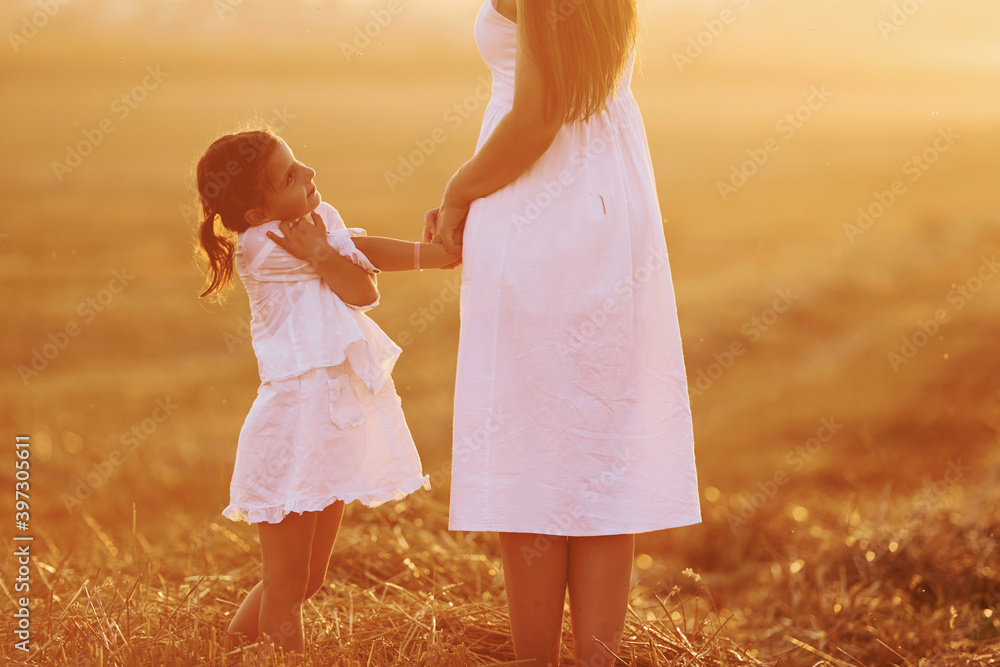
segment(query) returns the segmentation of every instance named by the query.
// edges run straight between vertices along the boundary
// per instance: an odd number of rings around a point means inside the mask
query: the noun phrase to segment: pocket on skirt
[[[341,374],[341,375],[329,377],[328,381],[329,389],[329,400],[330,418],[337,427],[342,429],[359,426],[363,423],[364,419],[363,405],[357,395],[349,374]]]

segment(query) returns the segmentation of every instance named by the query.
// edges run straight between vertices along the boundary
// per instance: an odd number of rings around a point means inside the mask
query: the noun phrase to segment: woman
[[[630,587],[634,534],[700,522],[689,401],[669,266],[644,126],[630,89],[637,28],[636,0],[485,0],[476,22],[476,42],[493,75],[493,90],[475,155],[449,179],[440,208],[428,213],[423,236],[464,252],[456,399],[450,529],[499,532],[515,653],[538,664],[558,665],[564,600],[568,589],[577,660],[586,665],[608,664],[621,639]]]

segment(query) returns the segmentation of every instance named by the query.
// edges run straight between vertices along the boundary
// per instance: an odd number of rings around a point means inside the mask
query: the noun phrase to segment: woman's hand
[[[453,204],[448,202],[446,198],[437,214],[436,221],[436,232],[432,242],[437,243],[443,243],[448,252],[454,254],[461,252],[464,231],[470,204]]]
[[[323,221],[319,214],[314,211],[310,216],[305,216],[293,221],[282,221],[279,225],[279,229],[285,236],[279,236],[273,232],[267,232],[268,237],[278,245],[297,258],[309,261],[314,264],[322,261],[329,257],[334,251],[327,239],[327,230]]]
[[[434,243],[443,244],[443,238],[438,238],[437,234],[440,208],[436,208],[425,212],[425,225],[423,230],[422,239],[422,243]],[[440,267],[444,269],[452,269],[462,264],[462,259],[460,254],[456,262]],[[461,251],[461,245],[457,250]]]

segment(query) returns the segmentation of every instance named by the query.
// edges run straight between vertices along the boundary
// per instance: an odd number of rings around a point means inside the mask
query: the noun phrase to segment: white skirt
[[[222,512],[227,518],[238,521],[278,523],[289,513],[320,511],[339,500],[349,502],[358,500],[369,507],[404,497],[422,487],[429,488],[428,478],[422,474],[420,459],[402,413],[401,402],[390,377],[375,395],[351,372],[349,362],[336,367],[314,369],[296,377],[261,385],[240,434],[230,492],[230,505]]]

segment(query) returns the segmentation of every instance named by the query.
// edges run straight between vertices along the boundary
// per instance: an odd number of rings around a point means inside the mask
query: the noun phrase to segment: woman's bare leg
[[[504,574],[509,605],[511,628],[515,653],[518,660],[534,659],[537,666],[558,666],[559,662],[562,624],[567,582],[567,537],[522,533],[499,533]]]
[[[568,544],[568,587],[575,648],[578,664],[582,667],[610,667],[615,660],[601,642],[613,651],[617,651],[622,638],[630,588],[634,548],[634,535],[614,535],[590,537],[570,537]]]

